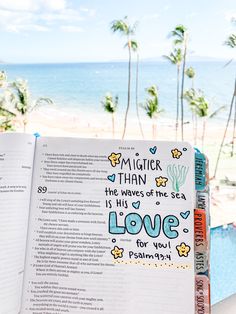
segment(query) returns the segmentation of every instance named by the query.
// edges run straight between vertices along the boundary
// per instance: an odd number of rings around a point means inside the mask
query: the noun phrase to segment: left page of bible
[[[35,137],[31,135],[12,133],[0,134],[0,314],[15,314],[19,313],[21,300],[24,269],[25,254],[27,233],[31,186],[35,141]]]

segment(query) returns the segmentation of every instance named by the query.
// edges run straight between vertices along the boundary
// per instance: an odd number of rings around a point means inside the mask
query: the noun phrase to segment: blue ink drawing
[[[167,166],[167,173],[168,177],[172,183],[172,187],[175,192],[179,192],[181,186],[185,183],[189,168],[189,167],[178,165],[173,164]]]
[[[117,175],[113,174],[108,176],[107,175],[108,180],[112,182],[115,182],[116,176]]]
[[[136,201],[138,202],[133,202],[132,204],[133,208],[138,209],[139,209],[140,205],[140,201]]]
[[[190,211],[185,211],[187,212],[181,212],[180,214],[183,219],[187,219],[190,214]]]
[[[155,145],[154,147],[152,147],[148,150],[153,154],[155,154],[157,150],[157,147]]]

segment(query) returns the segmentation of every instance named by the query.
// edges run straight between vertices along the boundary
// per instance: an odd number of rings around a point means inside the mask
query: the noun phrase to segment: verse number
[[[38,188],[37,192],[40,193],[46,193],[47,191],[47,187],[45,186],[41,187],[43,186],[38,186]]]

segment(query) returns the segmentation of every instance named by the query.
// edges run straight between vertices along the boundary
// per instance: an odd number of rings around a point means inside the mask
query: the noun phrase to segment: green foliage
[[[27,81],[22,79],[18,79],[12,82],[8,82],[6,74],[3,70],[0,73],[0,86],[1,90],[0,99],[0,130],[12,130],[14,124],[19,116],[23,124],[25,129],[27,122],[27,118],[30,113],[35,109],[40,106],[46,103],[51,104],[53,103],[51,99],[47,98],[38,98],[35,102],[31,98]]]
[[[26,80],[18,79],[11,84],[13,89],[12,88],[14,103],[15,107],[20,114],[23,115],[27,113],[29,111],[30,107],[30,96],[28,86],[28,84]]]
[[[171,55],[164,55],[163,57],[169,61],[173,64],[176,65],[180,65],[182,61],[183,57],[181,48],[174,48],[174,50],[169,54]]]
[[[231,34],[225,42],[225,45],[230,46],[228,47],[235,48],[236,46],[236,34]]]
[[[134,35],[135,32],[137,27],[137,23],[136,21],[133,25],[129,24],[128,18],[126,15],[122,21],[122,19],[118,20],[116,20],[112,21],[111,26],[111,30],[114,32],[118,32],[122,35],[131,36],[129,35]]]
[[[7,81],[7,77],[5,71],[0,71],[0,88],[4,87],[4,86]]]
[[[174,41],[175,46],[176,45],[181,44],[179,45],[183,44],[186,38],[187,29],[184,25],[180,24],[181,25],[177,25],[173,31],[171,32],[170,36],[173,37]]]
[[[118,104],[118,97],[117,95],[113,101],[113,96],[111,94],[107,94],[101,102],[105,111],[109,113],[114,114],[116,112]]]
[[[193,67],[190,67],[186,69],[185,74],[189,77],[187,78],[193,79],[195,76],[195,71]]]
[[[31,112],[38,107],[45,104],[51,104],[53,103],[51,99],[42,97],[37,99],[36,101],[32,101],[29,90],[28,83],[26,80],[21,79],[17,79],[17,80],[10,84],[11,88],[12,96],[12,104],[13,102],[15,108],[19,114],[23,116]]]
[[[162,112],[163,111],[159,109],[158,89],[156,85],[153,85],[146,89],[146,90],[150,97],[146,100],[146,104],[143,106],[142,106],[146,112],[146,113],[151,119],[156,118],[158,113]]]
[[[128,48],[126,47],[132,48],[130,49],[134,52],[137,52],[138,50],[138,42],[136,40],[132,39],[128,41],[124,46],[124,48]]]
[[[190,109],[199,117],[207,117],[209,113],[209,104],[205,97],[205,96],[202,90],[196,90],[193,88],[190,89],[184,93],[184,97],[189,104],[190,105]]]
[[[193,87],[185,92],[184,97],[188,103],[190,107],[190,108],[197,116],[201,118],[208,117],[209,119],[213,118],[218,115],[219,112],[226,108],[224,107],[226,106],[222,106],[217,109],[213,112],[210,113],[209,110],[210,108],[209,103],[204,94],[202,90],[198,89],[199,90],[195,90]]]
[[[9,117],[1,117],[0,115],[0,132],[13,131],[15,130],[12,119]]]

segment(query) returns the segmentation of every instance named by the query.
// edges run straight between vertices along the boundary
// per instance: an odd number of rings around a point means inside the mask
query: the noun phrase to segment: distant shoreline
[[[16,62],[4,61],[0,62],[1,65],[8,65],[6,66],[13,65],[55,65],[61,65],[66,64],[70,65],[77,64],[110,64],[114,63],[121,64],[127,64],[127,60],[100,60],[102,61],[97,60],[97,61],[90,60],[85,61],[81,60],[79,61],[56,61],[58,62],[52,61],[43,61],[21,62]],[[201,57],[194,57],[188,59],[188,63],[199,63],[204,62],[209,63],[207,62],[220,63],[226,63],[230,60],[227,58],[221,58]],[[168,61],[161,57],[156,59],[148,58],[140,59],[140,63],[168,63]],[[232,60],[231,64],[236,64],[236,60]],[[132,63],[136,63],[135,58],[132,62]]]

